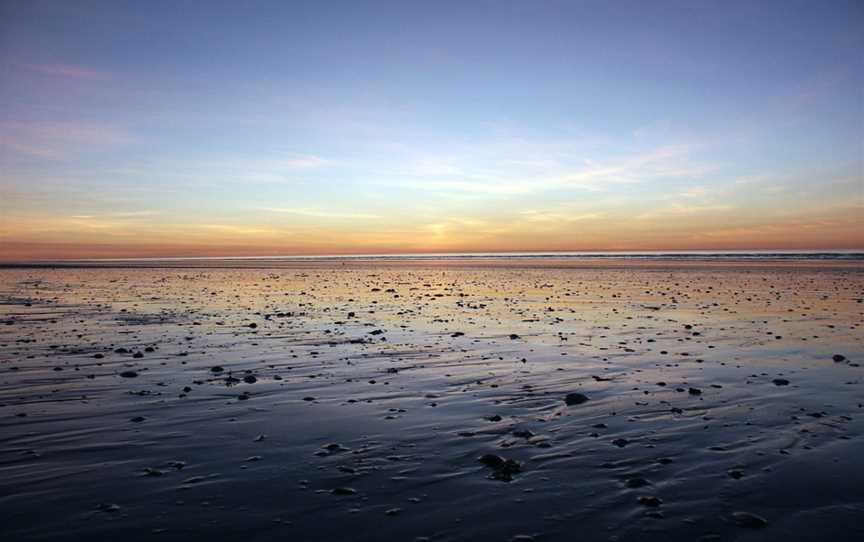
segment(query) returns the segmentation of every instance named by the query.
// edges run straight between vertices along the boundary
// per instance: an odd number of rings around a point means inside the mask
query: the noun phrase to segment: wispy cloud
[[[561,212],[552,212],[532,210],[521,211],[520,215],[523,219],[530,222],[575,222],[593,220],[603,218],[607,215],[603,213],[589,213],[573,214]]]
[[[101,149],[131,142],[133,139],[128,130],[111,125],[83,122],[0,122],[0,146],[15,155],[22,155],[43,158],[59,159],[84,150]]]
[[[284,235],[288,233],[274,228],[251,226],[246,226],[227,224],[202,224],[195,226],[190,226],[192,229],[197,228],[216,232],[224,234],[246,236],[271,235],[277,234]]]
[[[291,168],[311,168],[320,167],[329,164],[330,161],[318,156],[310,155],[290,155],[286,157],[275,161],[274,162],[275,165]]]
[[[350,219],[360,219],[365,220],[370,219],[377,219],[381,218],[379,215],[364,213],[344,212],[305,208],[278,208],[266,207],[261,210],[273,213],[290,214],[308,217],[321,218]]]
[[[385,183],[430,191],[451,191],[495,195],[519,195],[559,189],[604,190],[614,185],[643,183],[660,180],[701,177],[715,169],[712,165],[694,162],[689,156],[698,145],[669,145],[651,150],[595,160],[584,158],[576,161],[571,157],[563,158],[558,152],[542,157],[535,154],[523,156],[514,156],[483,164],[471,164],[447,163],[445,167],[418,169],[409,167],[401,176],[397,173]]]
[[[640,214],[635,217],[638,220],[648,220],[672,217],[679,217],[698,214],[704,214],[728,212],[734,210],[735,206],[728,204],[695,204],[675,203],[670,206]]]
[[[38,73],[42,75],[67,78],[91,80],[103,80],[109,78],[108,74],[88,68],[74,65],[58,64],[25,64],[24,68],[30,71]]]
[[[71,215],[70,218],[83,220],[108,218],[115,219],[126,219],[130,220],[143,219],[160,215],[160,212],[155,210],[139,210],[137,211],[117,211],[95,214],[91,214]]]
[[[705,186],[694,186],[686,189],[682,192],[681,192],[676,195],[683,198],[694,199],[702,199],[709,195],[713,191]]]
[[[211,156],[203,157],[188,156],[174,159],[164,158],[129,164],[111,171],[114,175],[131,178],[147,178],[153,180],[159,180],[179,186],[222,186],[228,184],[273,184],[296,183],[302,181],[301,175],[308,171],[333,165],[333,161],[317,155],[290,153],[263,153],[259,155],[248,155],[226,156],[215,159]]]

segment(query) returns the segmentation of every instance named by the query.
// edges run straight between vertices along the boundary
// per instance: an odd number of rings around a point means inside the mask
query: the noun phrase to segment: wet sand
[[[858,263],[723,262],[612,262],[560,265],[556,262],[422,262],[399,264],[376,262],[316,262],[270,268],[21,268],[0,270],[0,540],[238,540],[359,541],[658,540],[860,540],[864,535],[864,268]]]

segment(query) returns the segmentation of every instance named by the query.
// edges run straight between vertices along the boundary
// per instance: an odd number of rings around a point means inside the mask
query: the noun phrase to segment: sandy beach
[[[864,398],[863,269],[858,263],[797,266],[769,263],[696,265],[609,263],[603,266],[520,265],[501,261],[486,265],[318,263],[283,269],[0,269],[0,531],[4,540],[185,540],[192,539],[297,540],[813,540],[855,540],[864,535]]]

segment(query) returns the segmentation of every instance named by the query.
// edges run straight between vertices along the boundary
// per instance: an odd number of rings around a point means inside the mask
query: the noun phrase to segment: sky
[[[221,2],[0,0],[0,260],[100,257],[204,256],[492,251],[754,249],[864,249],[864,3],[857,1],[434,1],[275,1]]]

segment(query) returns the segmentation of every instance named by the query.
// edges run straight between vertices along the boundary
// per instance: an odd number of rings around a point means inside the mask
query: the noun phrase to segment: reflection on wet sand
[[[862,386],[864,269],[856,264],[670,263],[571,265],[496,262],[447,265],[436,263],[316,262],[274,269],[9,269],[0,271],[0,531],[7,540],[221,538],[315,540],[783,540],[858,539],[864,507],[864,392]]]

